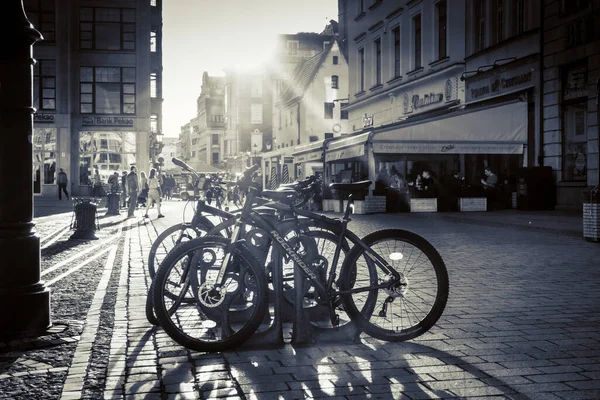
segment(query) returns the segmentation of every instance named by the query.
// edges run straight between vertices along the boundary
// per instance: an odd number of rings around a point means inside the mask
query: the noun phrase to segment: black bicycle
[[[265,233],[274,247],[301,269],[312,299],[327,308],[331,325],[340,325],[340,314],[345,313],[366,333],[381,340],[400,341],[414,338],[429,330],[441,316],[446,305],[449,287],[447,272],[442,258],[433,246],[418,234],[398,229],[390,229],[374,232],[361,239],[347,228],[353,205],[350,197],[343,219],[333,219],[306,211],[292,209],[297,196],[294,192],[263,191],[262,196],[284,204],[296,213],[298,219],[301,214],[332,228],[338,242],[330,264],[324,268],[314,239],[300,231],[291,240],[287,240],[273,223],[252,208],[258,191],[248,182],[243,182],[249,190],[242,212],[237,218],[230,238],[206,236],[181,244],[166,257],[158,270],[151,293],[158,320],[168,334],[181,345],[200,351],[219,351],[242,343],[256,331],[264,319],[268,301],[265,268],[249,249],[241,234],[243,225],[253,226]],[[372,183],[368,181],[352,184],[332,184],[332,188],[352,192],[364,190]],[[354,245],[339,268],[339,257],[346,242]]]

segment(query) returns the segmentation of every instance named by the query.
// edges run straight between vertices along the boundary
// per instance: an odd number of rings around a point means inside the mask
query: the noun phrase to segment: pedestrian
[[[131,166],[130,172],[127,176],[126,180],[127,184],[127,192],[129,196],[128,218],[134,217],[134,213],[137,203],[137,201],[139,186],[138,176],[137,175],[135,166]]]
[[[148,192],[148,184],[146,175],[144,171],[140,171],[140,177],[139,184],[141,189],[140,192],[138,201],[141,203],[141,206],[145,207],[147,202]]]
[[[69,200],[69,195],[67,189],[68,179],[67,175],[64,171],[61,167],[57,176],[58,192],[58,196],[59,200],[63,200],[61,194],[63,191],[65,195],[67,200]]]
[[[147,180],[148,190],[148,196],[145,214],[143,218],[149,218],[148,211],[153,201],[156,203],[157,207],[158,214],[158,218],[165,217],[161,213],[160,206],[161,208],[161,198],[160,183],[158,178],[156,174],[156,169],[152,168],[149,173],[149,176]]]
[[[95,198],[99,198],[103,196],[104,195],[102,186],[102,182],[101,177],[97,168],[96,167],[95,172],[93,178],[93,186],[92,188],[91,197]]]
[[[492,172],[492,171],[489,167],[485,167],[484,174],[485,172],[486,178],[486,179],[481,178],[481,183],[484,189],[488,190],[493,189],[495,188],[498,183],[498,178],[496,174]]]
[[[109,178],[108,181],[110,193],[111,193],[115,194],[119,192],[120,185],[119,184],[119,177],[118,172],[115,171]]]
[[[121,192],[120,199],[122,204],[122,208],[126,208],[127,206],[127,192],[126,188],[127,184],[127,171],[122,171],[121,182]]]

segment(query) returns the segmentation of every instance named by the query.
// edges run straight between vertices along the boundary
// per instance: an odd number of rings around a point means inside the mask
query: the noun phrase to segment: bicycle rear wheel
[[[221,237],[206,236],[182,244],[167,256],[158,270],[152,290],[152,295],[157,319],[168,335],[181,345],[197,351],[223,351],[241,344],[254,333],[262,321],[267,308],[267,285],[262,265],[255,259],[250,251],[242,244],[233,249],[228,267],[226,271],[224,285],[218,290],[214,286],[219,269],[227,252],[229,241]],[[195,300],[191,302],[184,301],[191,298]]]
[[[402,341],[414,338],[428,331],[440,318],[447,302],[449,287],[447,271],[444,262],[435,248],[425,239],[414,233],[397,229],[376,231],[362,239],[368,250],[359,245],[355,245],[346,258],[341,270],[340,291],[356,291],[342,295],[346,310],[350,317],[357,322],[364,332],[375,338],[388,341]],[[400,280],[394,283],[391,275],[385,273],[376,263],[370,251],[377,253],[400,275]],[[385,287],[376,288],[377,284]]]

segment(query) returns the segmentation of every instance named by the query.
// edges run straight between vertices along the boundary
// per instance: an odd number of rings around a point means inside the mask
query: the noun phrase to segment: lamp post
[[[256,143],[253,145],[254,153],[254,160],[253,164],[257,164],[258,163],[257,158],[258,160],[257,153],[258,147]]]
[[[0,255],[3,259],[0,263],[0,337],[18,337],[41,334],[51,326],[50,311],[50,292],[40,280],[40,240],[35,231],[33,221],[33,186],[32,143],[33,129],[32,84],[34,60],[32,54],[32,45],[43,38],[32,26],[25,15],[21,0],[7,0],[2,3],[0,17],[0,37],[4,38],[0,44],[0,181],[6,187],[10,184],[11,190],[0,190]]]

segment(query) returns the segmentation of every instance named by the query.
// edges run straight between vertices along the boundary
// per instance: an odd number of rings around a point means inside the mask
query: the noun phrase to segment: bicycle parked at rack
[[[262,230],[275,248],[301,269],[307,287],[311,288],[313,298],[328,309],[329,318],[332,326],[340,324],[340,313],[346,313],[350,319],[356,322],[360,330],[378,339],[390,341],[400,341],[414,338],[429,330],[441,316],[446,305],[449,287],[447,271],[440,255],[429,242],[417,234],[399,229],[388,229],[374,232],[361,239],[347,228],[353,207],[351,196],[342,219],[333,219],[305,210],[294,209],[297,193],[290,191],[263,191],[261,196],[284,204],[298,217],[302,215],[336,232],[337,245],[330,264],[324,269],[313,238],[301,232],[287,242],[275,225],[252,207],[259,192],[248,181],[239,183],[249,189],[243,209],[235,221],[231,238],[210,235],[183,242],[169,253],[158,269],[151,291],[156,316],[164,329],[178,343],[198,351],[221,351],[235,346],[247,340],[263,322],[268,305],[268,288],[264,264],[259,261],[242,238],[242,226],[247,225]],[[367,189],[372,182],[367,181],[351,184],[332,184],[330,188],[353,192]],[[339,259],[344,243],[354,244],[339,266]]]

